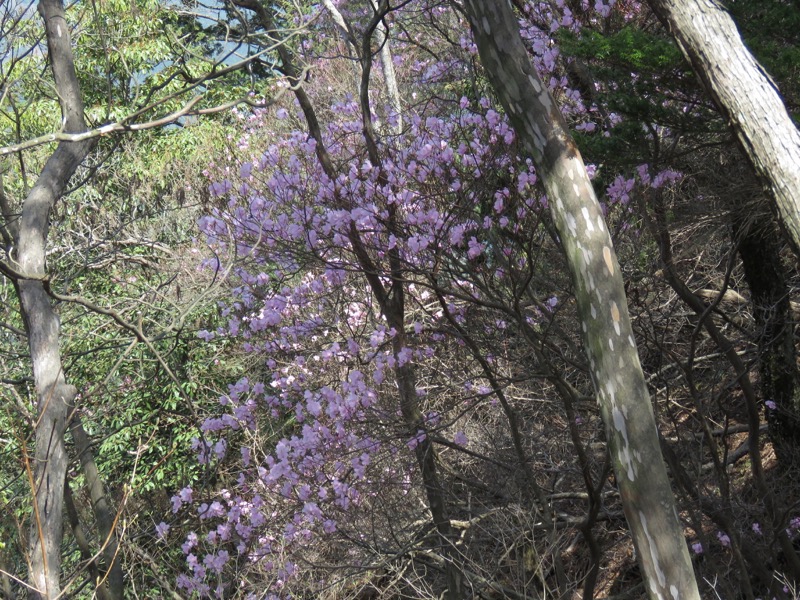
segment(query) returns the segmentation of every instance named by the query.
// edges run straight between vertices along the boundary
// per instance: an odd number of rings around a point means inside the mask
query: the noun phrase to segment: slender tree
[[[699,599],[699,593],[681,526],[677,520],[673,495],[661,454],[657,429],[629,318],[621,273],[603,215],[580,154],[546,85],[540,80],[526,52],[513,11],[508,3],[483,0],[467,0],[464,4],[486,72],[526,150],[531,156],[547,192],[552,215],[572,273],[578,309],[593,380],[604,423],[623,504],[650,598]]]
[[[32,598],[56,598],[60,592],[60,569],[64,483],[68,461],[64,440],[69,411],[77,392],[76,388],[66,382],[59,347],[60,324],[45,288],[45,250],[50,211],[79,165],[92,149],[93,141],[60,142],[25,199],[19,225],[16,262],[21,275],[16,284],[30,347],[38,404],[38,415],[33,460],[29,462],[34,492],[34,509],[29,542],[31,564],[29,576]],[[58,0],[41,0],[38,9],[45,26],[51,68],[61,105],[65,133],[80,133],[86,130],[83,104],[75,69],[69,28],[62,3]]]

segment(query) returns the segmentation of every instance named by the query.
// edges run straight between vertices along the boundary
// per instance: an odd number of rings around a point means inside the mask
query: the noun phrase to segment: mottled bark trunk
[[[727,118],[747,156],[772,196],[776,212],[796,255],[800,258],[800,133],[786,110],[776,86],[745,46],[732,18],[717,0],[649,0],[650,6],[669,28],[683,53],[718,106]]]
[[[527,152],[531,155],[547,192],[552,215],[572,273],[578,309],[592,376],[606,429],[614,470],[649,596],[653,599],[700,599],[695,578],[660,449],[658,434],[630,323],[622,278],[608,230],[581,157],[552,97],[533,67],[522,42],[517,22],[508,2],[485,0],[465,0],[465,6],[486,72]]]
[[[61,542],[63,535],[63,500],[65,477],[68,461],[64,443],[64,436],[69,410],[77,393],[75,387],[66,383],[61,362],[59,347],[60,323],[42,283],[46,275],[45,250],[50,210],[63,191],[70,178],[92,147],[91,141],[76,143],[61,142],[46,164],[24,202],[19,224],[16,259],[19,271],[27,277],[16,282],[20,305],[28,337],[38,404],[38,419],[35,432],[34,473],[34,503],[29,544],[31,598],[56,598],[60,593]],[[51,68],[61,104],[64,131],[71,133],[84,131],[83,106],[74,66],[69,29],[60,0],[40,0],[39,10],[45,25]]]

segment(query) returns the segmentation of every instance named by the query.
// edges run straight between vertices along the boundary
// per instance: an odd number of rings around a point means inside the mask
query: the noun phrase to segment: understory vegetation
[[[71,127],[65,82],[51,71],[60,58],[39,13],[55,0],[0,4],[0,233],[3,243],[0,289],[0,597],[83,598],[644,598],[650,593],[626,517],[619,462],[634,470],[639,448],[609,449],[608,436],[628,415],[603,421],[585,322],[552,197],[489,81],[462,2],[346,0],[320,2],[107,0],[66,6],[83,127]],[[607,340],[610,358],[622,343],[636,348],[650,397],[677,511],[702,599],[800,599],[800,422],[796,327],[800,314],[798,249],[777,215],[767,183],[756,175],[733,130],[648,3],[627,0],[512,2],[528,56],[575,139],[603,213],[598,222],[575,213],[569,229],[608,229],[616,256],[602,255],[610,272],[621,269],[633,336]],[[795,120],[798,111],[800,10],[791,0],[732,0],[724,3]],[[43,438],[64,444],[62,526],[49,551],[47,513],[40,505]],[[40,222],[32,216],[38,187],[61,150],[81,144],[86,150]],[[63,389],[42,387],[43,363],[54,369],[52,380],[73,390],[60,429],[42,417]],[[40,286],[54,319],[38,321],[25,294],[28,285]],[[26,258],[35,221],[43,228],[41,273]],[[40,555],[60,589],[30,591]],[[42,330],[56,332],[45,358],[34,349]],[[619,360],[619,372],[639,367]]]

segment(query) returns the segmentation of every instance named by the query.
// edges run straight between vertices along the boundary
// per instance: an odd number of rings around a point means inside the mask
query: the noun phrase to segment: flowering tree
[[[467,438],[455,426],[458,403],[436,404],[437,412],[428,411],[420,377],[428,378],[435,356],[447,351],[448,337],[469,348],[485,382],[477,397],[496,394],[506,412],[521,465],[526,468],[525,448],[492,361],[464,328],[477,312],[503,314],[499,327],[511,316],[535,348],[541,343],[537,322],[558,305],[557,297],[531,294],[532,254],[548,226],[534,166],[515,150],[515,136],[506,119],[485,99],[458,98],[429,116],[408,109],[402,129],[390,91],[384,126],[377,125],[371,99],[371,38],[388,11],[383,5],[365,13],[344,13],[328,6],[328,14],[347,35],[359,62],[359,100],[334,103],[324,127],[307,91],[297,89],[297,102],[309,131],[278,135],[264,154],[236,159],[237,167],[212,184],[212,190],[225,204],[201,224],[214,248],[234,248],[239,259],[234,301],[226,308],[229,326],[204,335],[243,337],[246,350],[268,355],[265,379],[242,380],[221,400],[232,411],[206,424],[205,429],[216,438],[198,442],[203,460],[223,460],[232,443],[219,434],[242,430],[249,432],[238,444],[246,466],[235,492],[227,492],[226,502],[200,502],[197,515],[220,523],[203,541],[194,534],[184,546],[191,572],[180,585],[203,594],[226,588],[226,564],[251,564],[248,587],[263,578],[278,594],[298,572],[297,559],[318,535],[358,530],[346,521],[346,510],[375,510],[377,481],[375,467],[410,449],[438,538],[433,556],[445,573],[449,598],[463,597],[465,585],[476,586],[479,580],[465,573],[436,459],[436,445],[462,446]],[[271,419],[286,420],[297,428],[259,462],[253,458],[262,451],[257,416],[260,406],[268,406]],[[525,479],[537,508],[548,521],[553,516],[534,476]],[[256,114],[239,148],[247,152],[266,115]],[[288,48],[280,58],[291,85],[300,70]],[[263,5],[239,3],[256,14],[268,32],[274,18]],[[464,63],[429,68],[424,75],[431,82]],[[538,59],[546,70],[555,70],[554,52],[543,47]],[[475,392],[469,383],[448,393],[466,403]],[[187,490],[174,497],[176,511],[195,497]],[[237,538],[238,558],[220,547]],[[300,116],[281,108],[275,115],[290,122]],[[467,56],[476,50],[467,37],[460,42]],[[536,309],[522,310],[519,302],[524,296]],[[619,182],[612,193],[621,199],[626,187]],[[386,467],[397,478],[408,468]],[[443,12],[434,6],[428,13],[436,18]],[[565,108],[578,114],[577,101]],[[391,376],[396,392],[385,386]],[[438,380],[440,391],[452,387]],[[204,542],[206,559],[198,558]]]
[[[468,192],[478,153],[486,158],[499,153],[492,147],[514,142],[510,130],[497,113],[473,114],[464,103],[460,125],[435,118],[414,118],[409,129],[378,155],[369,156],[357,119],[362,108],[350,101],[332,107],[339,121],[309,138],[297,131],[271,147],[264,156],[240,166],[241,186],[222,181],[213,185],[214,192],[246,204],[201,223],[215,245],[236,244],[237,254],[247,262],[236,273],[241,279],[233,318],[225,331],[208,333],[261,338],[247,346],[270,355],[271,382],[240,382],[250,394],[245,405],[252,411],[266,401],[275,419],[286,413],[302,425],[302,434],[279,443],[266,462],[270,469],[253,471],[252,489],[290,512],[285,531],[279,532],[289,556],[293,544],[308,543],[314,529],[332,533],[337,527],[336,513],[362,502],[364,487],[376,483],[369,465],[379,462],[374,456],[413,451],[447,568],[452,571],[448,584],[452,597],[462,597],[460,577],[453,563],[450,522],[434,460],[433,432],[439,431],[442,416],[423,413],[415,365],[433,358],[436,323],[444,318],[441,309],[431,311],[431,272],[439,262],[454,261],[447,268],[458,268],[452,247],[463,247],[470,262],[486,255],[486,242],[479,241],[474,212],[447,200]],[[494,205],[503,227],[512,227],[500,191]],[[248,552],[273,554],[276,533],[265,548],[246,538]],[[279,588],[294,567],[277,567],[275,585]],[[252,421],[238,408],[227,426]],[[385,387],[387,378],[395,379],[396,396]],[[518,217],[523,220],[530,209],[522,205]],[[242,403],[238,389],[229,402]],[[445,309],[458,314],[460,307],[446,304]],[[220,441],[214,447],[222,454],[226,445]],[[324,164],[342,165],[329,173]],[[463,443],[463,433],[450,438]]]
[[[238,184],[228,179],[212,184],[213,193],[230,199],[227,208],[201,224],[216,247],[234,245],[243,263],[237,272],[241,280],[228,329],[207,334],[265,338],[246,347],[270,353],[271,381],[243,381],[223,402],[241,406],[243,392],[249,392],[248,400],[230,416],[206,425],[213,430],[240,428],[242,421],[254,425],[247,413],[266,401],[274,419],[287,412],[302,425],[302,433],[279,442],[266,468],[248,472],[245,494],[233,499],[225,516],[220,505],[212,513],[240,529],[242,560],[266,555],[278,559],[258,564],[278,592],[296,569],[291,557],[297,546],[307,546],[315,531],[331,533],[341,526],[335,514],[363,501],[376,476],[369,467],[401,451],[412,450],[438,539],[436,559],[444,566],[449,597],[463,597],[465,584],[435,457],[434,441],[446,427],[442,415],[424,411],[417,370],[436,353],[431,342],[442,341],[441,323],[463,319],[463,303],[447,297],[454,291],[467,299],[477,294],[469,282],[441,282],[437,272],[450,275],[495,258],[520,269],[489,239],[504,232],[522,234],[525,221],[538,218],[539,202],[518,198],[536,180],[528,165],[504,151],[515,139],[505,120],[483,102],[482,114],[473,112],[466,97],[455,108],[460,115],[452,121],[413,114],[403,133],[380,143],[369,98],[369,40],[387,9],[382,6],[365,21],[360,103],[344,102],[331,107],[336,120],[323,129],[308,96],[300,89],[296,95],[311,136],[296,131],[253,160],[240,162]],[[265,536],[259,527],[237,525],[241,502],[260,510],[265,504],[288,519],[280,530]],[[193,577],[181,580],[184,587],[206,593],[208,568],[195,558],[193,542],[187,546]],[[496,165],[510,175],[506,188],[481,190],[472,180],[485,169],[490,174]],[[201,448],[221,458],[228,444],[222,439]],[[474,208],[480,190],[494,196],[482,213]],[[299,72],[288,51],[281,59],[288,74]],[[230,556],[210,553],[217,574]],[[451,447],[466,443],[463,432],[449,433]],[[262,8],[252,5],[268,30],[272,17]],[[385,379],[393,377],[397,394],[388,394]],[[391,127],[399,116],[388,112],[386,119]],[[338,317],[335,306],[348,306],[347,313]],[[243,448],[248,463],[254,449]],[[346,461],[341,459],[356,449],[359,453]],[[314,340],[323,345],[314,353]],[[178,494],[176,509],[184,503]],[[367,289],[372,300],[363,301]]]

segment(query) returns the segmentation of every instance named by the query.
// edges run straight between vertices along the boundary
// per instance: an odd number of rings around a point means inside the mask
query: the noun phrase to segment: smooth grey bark
[[[15,282],[28,337],[38,404],[33,471],[34,481],[34,505],[29,542],[31,598],[56,598],[60,593],[61,542],[63,537],[63,495],[68,459],[64,442],[64,434],[70,409],[76,394],[76,388],[65,381],[59,347],[60,324],[43,284],[46,274],[45,249],[50,211],[72,175],[91,149],[93,142],[61,142],[49,159],[24,201],[18,229],[16,265],[24,277]],[[79,133],[86,129],[83,114],[83,105],[74,66],[69,29],[61,0],[40,0],[38,9],[45,26],[50,62],[61,105],[63,130],[68,133]]]
[[[522,41],[515,16],[508,1],[464,0],[482,63],[524,147],[531,156],[548,195],[551,212],[573,279],[578,310],[592,377],[605,426],[617,482],[649,597],[654,600],[699,600],[699,593],[682,528],[677,518],[674,499],[660,449],[658,433],[629,318],[622,278],[609,233],[583,162],[556,103],[534,69]]]
[[[377,43],[380,49],[379,52],[383,75],[387,93],[393,113],[395,124],[393,128],[394,133],[398,135],[402,132],[403,126],[401,100],[395,72],[389,37],[389,29],[384,19],[382,19],[376,28],[377,38]],[[379,5],[377,0],[369,0],[376,14],[379,10]]]
[[[778,217],[794,249],[796,256],[800,257],[800,133],[788,113],[775,84],[745,46],[731,16],[717,0],[649,0],[649,5],[670,30],[684,55],[732,127],[746,155],[765,184],[773,200]]]

